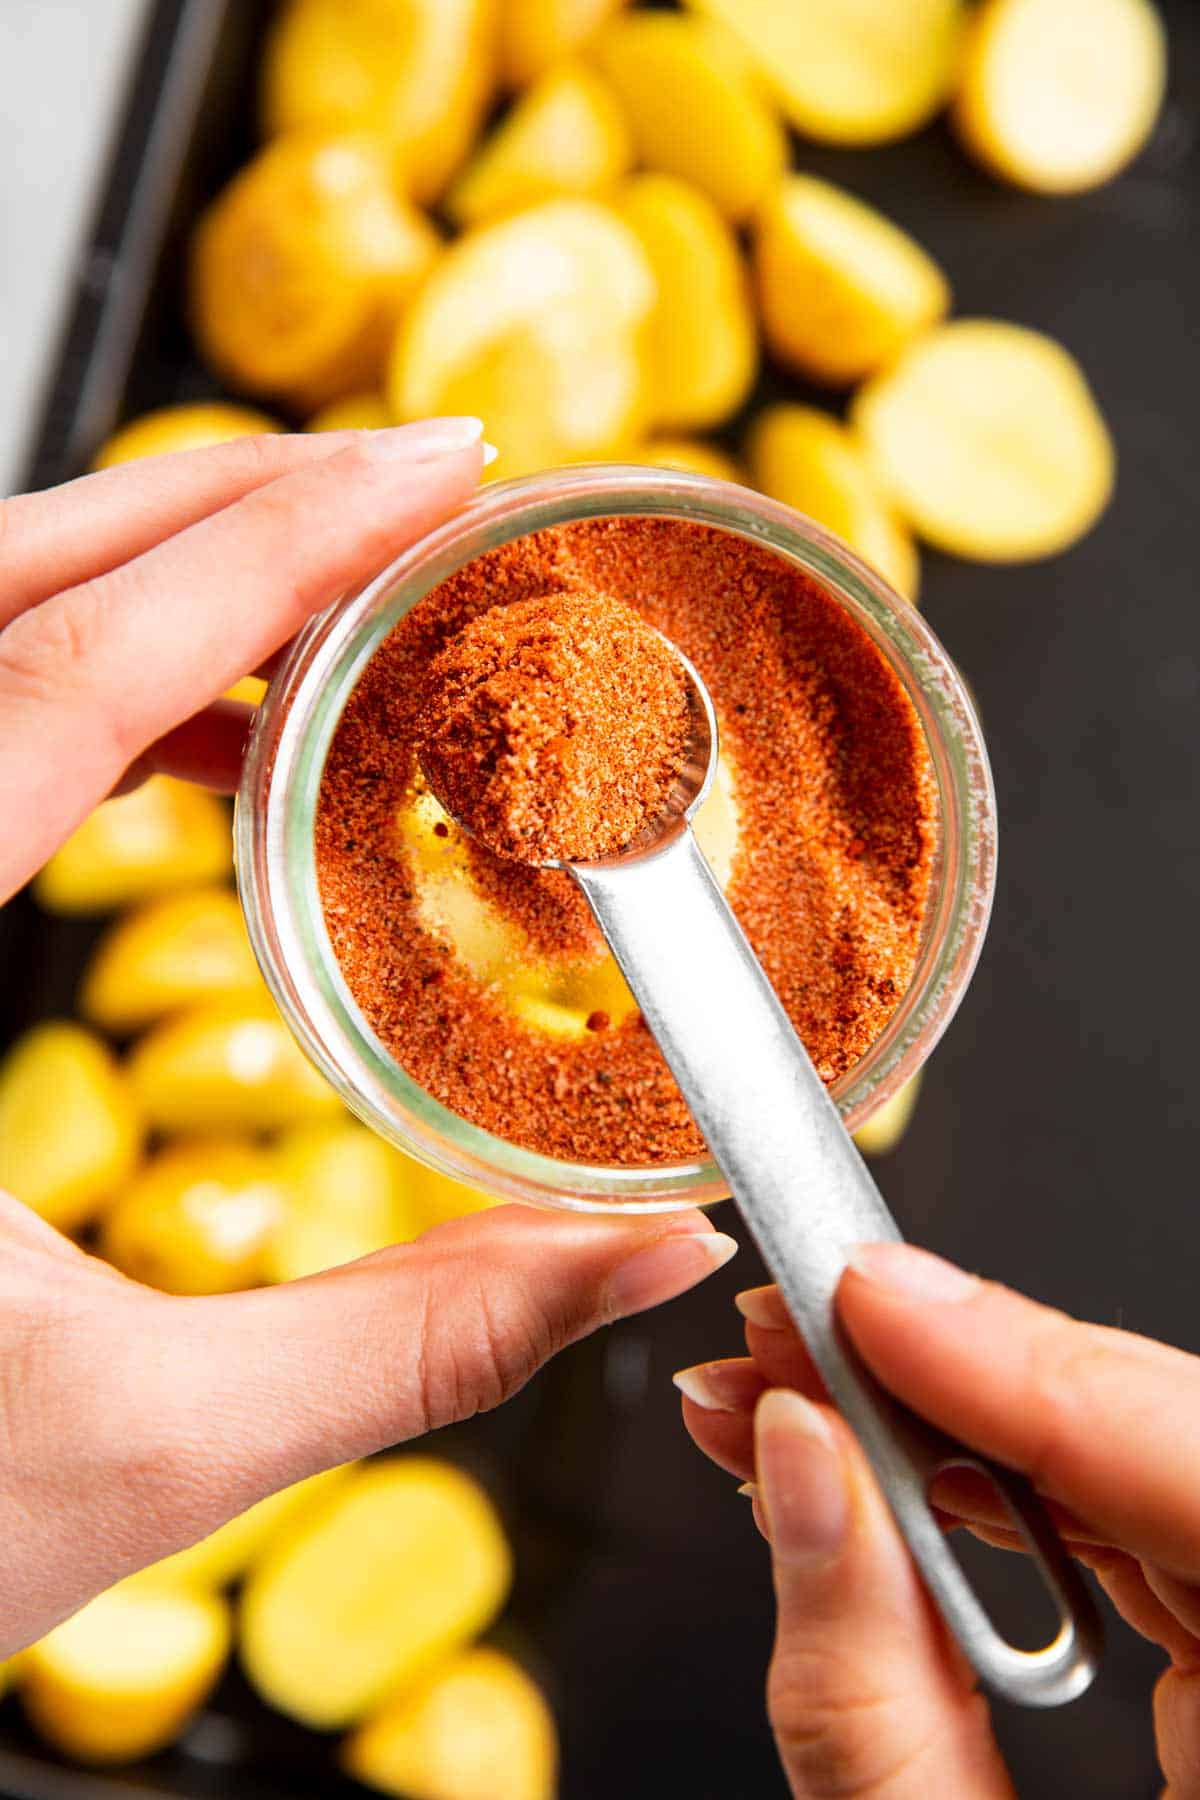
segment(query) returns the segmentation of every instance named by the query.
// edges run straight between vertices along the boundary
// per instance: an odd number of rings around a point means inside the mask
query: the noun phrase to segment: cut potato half
[[[637,234],[657,281],[658,297],[648,325],[646,340],[648,402],[653,424],[672,430],[704,429],[722,424],[743,402],[758,370],[757,334],[746,271],[736,238],[715,205],[698,189],[670,175],[644,174],[628,182],[618,199],[621,215]]]
[[[487,1646],[474,1648],[446,1662],[416,1691],[403,1695],[361,1726],[342,1746],[342,1765],[361,1782],[403,1800],[499,1800],[555,1800],[558,1754],[555,1720],[539,1688],[510,1656]]]
[[[847,386],[860,381],[894,358],[907,342],[942,318],[949,307],[949,288],[941,269],[915,240],[881,213],[842,189],[814,177],[793,174],[778,184],[760,217],[755,242],[755,263],[764,331],[771,351],[779,360],[816,381],[833,386]]]
[[[163,1585],[213,1591],[241,1578],[285,1530],[314,1515],[357,1465],[347,1464],[317,1474],[270,1495],[233,1518],[200,1541],[140,1571],[134,1579],[138,1584]]]
[[[730,455],[717,445],[701,439],[660,437],[640,447],[635,459],[639,464],[702,475],[746,486],[747,474]]]
[[[155,1027],[136,1044],[128,1065],[132,1088],[152,1126],[167,1133],[269,1131],[342,1113],[336,1093],[308,1060],[270,999],[217,1000],[193,1007]]]
[[[248,1676],[266,1702],[315,1729],[334,1729],[354,1723],[387,1698],[427,1676],[439,1661],[471,1640],[491,1622],[505,1599],[511,1579],[511,1554],[488,1494],[469,1476],[451,1464],[429,1457],[406,1456],[370,1464],[351,1477],[314,1519],[286,1535],[254,1571],[244,1591],[241,1612],[241,1655]]]
[[[267,1151],[234,1139],[198,1139],[165,1147],[128,1183],[104,1221],[101,1250],[106,1259],[130,1278],[170,1293],[197,1295],[231,1292],[266,1280],[266,1250],[285,1215],[288,1194]]]
[[[861,1152],[868,1157],[878,1157],[889,1153],[897,1146],[907,1130],[915,1110],[923,1073],[919,1071],[893,1094],[854,1134],[854,1141]]]
[[[103,912],[227,876],[232,872],[232,843],[229,814],[223,802],[211,792],[165,775],[154,775],[131,792],[102,802],[49,860],[34,880],[34,896],[48,911],[72,915]]]
[[[706,21],[672,14],[644,11],[611,21],[595,38],[590,52],[623,105],[641,162],[650,169],[676,175],[698,187],[735,223],[747,219],[786,164],[786,139],[779,120],[766,101],[758,77],[735,38]]]
[[[85,1018],[118,1035],[137,1031],[164,1015],[204,1000],[262,994],[263,986],[236,896],[228,889],[210,887],[148,903],[115,923],[101,939],[86,968],[79,994],[79,1008]]]
[[[657,294],[654,277],[635,233],[608,208],[588,200],[558,200],[467,234],[448,250],[416,298],[400,331],[390,363],[389,402],[398,419],[463,414],[482,416],[488,434],[501,450],[498,472],[507,476],[613,454],[638,440],[645,407],[641,336]]]
[[[876,145],[912,133],[932,118],[950,96],[958,66],[965,10],[962,0],[688,0],[695,10],[737,32],[792,124],[811,138],[844,145]]]
[[[74,1023],[52,1021],[39,1024],[17,1041],[0,1066],[0,1186],[60,1230],[72,1232],[91,1220],[131,1177],[142,1146],[142,1123],[129,1085],[106,1045],[93,1033]]]
[[[972,21],[954,119],[964,144],[996,174],[1025,188],[1044,193],[1073,193],[1095,187],[1112,178],[1137,154],[1151,133],[1161,106],[1167,70],[1166,40],[1161,18],[1149,0],[985,0]]]
[[[227,1657],[232,1635],[228,1605],[215,1594],[146,1586],[136,1577],[105,1592],[22,1654],[19,1673],[21,1702],[33,1726],[46,1741],[69,1757],[92,1764],[137,1761],[173,1742],[212,1687]]]
[[[919,561],[916,547],[880,487],[860,443],[840,421],[814,408],[780,403],[761,412],[747,439],[747,460],[753,483],[760,491],[814,519],[843,540],[882,574],[902,596],[914,602],[919,588]]]
[[[461,226],[475,225],[560,196],[597,194],[615,183],[632,165],[632,145],[624,116],[613,94],[599,76],[585,67],[571,66],[553,69],[517,100],[511,111],[481,147],[449,193],[446,203],[447,214]]]
[[[975,318],[951,322],[913,345],[894,367],[860,390],[850,414],[882,483],[903,515],[922,538],[949,552],[982,561],[1013,562],[1036,559],[1065,549],[1091,529],[1109,501],[1115,477],[1115,451],[1108,429],[1078,363],[1060,344],[1040,333],[1009,323]]]

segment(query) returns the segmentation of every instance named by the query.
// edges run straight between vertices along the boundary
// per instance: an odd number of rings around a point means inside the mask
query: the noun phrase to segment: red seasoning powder
[[[686,674],[670,647],[631,608],[610,597],[581,590],[542,595],[490,610],[474,619],[434,658],[426,678],[427,701],[418,722],[418,760],[437,798],[475,837],[500,856],[532,863],[593,860],[623,850],[661,815],[687,758],[691,725]]]
[[[375,652],[346,707],[324,770],[315,826],[318,878],[330,940],[352,994],[382,1044],[420,1085],[462,1117],[513,1142],[555,1157],[595,1164],[643,1166],[692,1160],[703,1142],[640,1014],[612,1017],[606,1000],[576,1036],[557,1035],[513,1007],[513,981],[473,969],[422,904],[422,850],[412,834],[425,794],[417,755],[432,663],[464,629],[497,607],[573,605],[580,595],[618,598],[694,661],[713,698],[736,803],[738,838],[727,893],[768,975],[826,1082],[847,1071],[880,1035],[910,982],[918,954],[937,841],[935,781],[919,721],[897,678],[874,643],[818,583],[776,553],[732,534],[679,521],[618,516],[532,534],[478,557],[419,601]],[[425,828],[429,842],[509,932],[530,970],[603,961],[605,948],[582,896],[566,874],[503,859],[440,819]]]

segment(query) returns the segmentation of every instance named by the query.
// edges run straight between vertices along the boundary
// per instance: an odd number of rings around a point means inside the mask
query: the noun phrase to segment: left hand
[[[876,1245],[859,1250],[838,1291],[839,1320],[870,1369],[900,1400],[962,1442],[1032,1477],[1073,1555],[1093,1569],[1122,1616],[1171,1659],[1155,1691],[1154,1717],[1168,1800],[1200,1800],[1200,1358],[1128,1333],[1081,1323],[906,1245]],[[681,1371],[684,1420],[695,1441],[719,1466],[756,1485],[753,1513],[772,1550],[779,1613],[767,1704],[795,1799],[1012,1800],[1012,1789],[971,1672],[936,1615],[857,1443],[833,1408],[774,1287],[739,1295],[750,1355]],[[962,1527],[1009,1551],[1025,1548],[988,1482],[963,1470],[939,1478],[932,1494],[947,1529]]]
[[[599,1326],[678,1295],[725,1262],[737,1246],[693,1211],[653,1221],[582,1220],[508,1206],[457,1220],[408,1243],[304,1281],[256,1292],[188,1299],[140,1288],[59,1235],[11,1197],[0,1194],[0,1660],[30,1642],[117,1578],[194,1541],[258,1499],[305,1476],[500,1403],[560,1348]],[[308,619],[450,514],[472,493],[483,465],[478,421],[443,420],[386,431],[253,438],[125,466],[0,505],[0,900],[24,882],[100,799],[155,767],[228,787],[236,784],[247,716],[216,701],[233,680],[261,664]]]

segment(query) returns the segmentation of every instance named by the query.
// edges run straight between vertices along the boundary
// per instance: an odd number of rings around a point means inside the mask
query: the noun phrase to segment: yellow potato
[[[721,424],[740,406],[754,381],[758,362],[757,336],[747,276],[737,241],[713,203],[698,189],[670,175],[645,174],[634,178],[619,195],[619,212],[639,238],[658,284],[658,299],[650,319],[646,340],[647,381],[652,424],[674,430],[703,429]]]
[[[922,1072],[918,1071],[891,1096],[853,1135],[860,1152],[869,1157],[883,1156],[895,1148],[905,1134],[914,1112],[922,1080]]]
[[[770,350],[782,362],[821,384],[848,387],[892,360],[910,340],[945,316],[951,296],[942,270],[911,237],[877,211],[840,188],[811,176],[791,175],[776,187],[758,222],[754,253],[763,327]]]
[[[916,547],[880,487],[860,443],[840,421],[814,408],[784,403],[767,408],[756,418],[747,442],[746,459],[754,485],[764,493],[814,519],[843,540],[882,574],[902,596],[914,602],[919,588],[919,561]]]
[[[505,0],[500,16],[500,64],[502,81],[512,88],[525,86],[577,51],[605,20],[626,4],[626,0]]]
[[[392,1694],[423,1679],[440,1661],[486,1628],[503,1604],[511,1581],[511,1557],[501,1524],[485,1491],[460,1469],[431,1457],[407,1456],[369,1464],[350,1478],[318,1516],[285,1536],[253,1571],[244,1591],[241,1610],[241,1657],[248,1677],[266,1702],[315,1729],[330,1730],[352,1725]]]
[[[401,420],[440,414],[474,414],[484,418],[488,435],[500,448],[499,472],[511,475],[612,454],[638,439],[644,412],[641,336],[656,297],[654,278],[635,234],[607,208],[589,200],[558,200],[469,233],[448,249],[417,297],[401,328],[390,364],[388,402]]]
[[[550,70],[516,102],[452,187],[445,203],[447,213],[460,226],[475,225],[559,196],[597,194],[610,187],[632,166],[632,146],[623,113],[605,83],[586,67],[570,65]]]
[[[405,1158],[382,1139],[356,1121],[298,1127],[282,1136],[276,1151],[277,1168],[289,1194],[289,1207],[266,1252],[267,1277],[278,1282],[298,1279],[353,1260],[418,1235],[424,1226],[419,1211],[408,1201]]]
[[[785,167],[787,154],[784,130],[760,90],[758,79],[733,36],[706,21],[663,13],[637,13],[611,21],[596,37],[589,52],[623,104],[640,160],[651,169],[675,175],[702,189],[728,218],[738,223],[749,217]]]
[[[245,436],[279,432],[284,428],[266,414],[245,407],[219,402],[208,402],[166,407],[147,413],[125,425],[103,446],[92,464],[96,470],[152,456],[206,447]]]
[[[743,485],[747,479],[745,472],[723,449],[701,439],[661,437],[641,446],[634,459],[640,464],[698,474]]]
[[[150,902],[112,925],[96,947],[84,973],[78,1005],[84,1018],[118,1035],[137,1031],[166,1014],[208,999],[262,994],[263,986],[236,896],[226,888],[206,888]]]
[[[140,1585],[181,1587],[201,1591],[213,1591],[240,1579],[284,1532],[315,1516],[357,1464],[347,1464],[313,1476],[269,1496],[228,1521],[204,1539],[140,1571],[133,1579]]]
[[[285,1216],[289,1195],[268,1152],[236,1139],[197,1139],[163,1149],[131,1180],[104,1220],[100,1249],[105,1258],[131,1278],[167,1292],[197,1295],[229,1292],[261,1284],[266,1278],[266,1249]]]
[[[963,142],[995,173],[1025,188],[1044,193],[1078,193],[1110,180],[1137,154],[1151,133],[1161,107],[1167,72],[1166,38],[1161,18],[1150,0],[985,0],[973,16],[955,109],[955,122]]]
[[[131,793],[102,802],[52,857],[34,880],[34,894],[41,905],[53,913],[85,914],[105,911],[222,878],[232,871],[232,845],[228,808],[213,793],[166,776],[153,776]]]
[[[1089,530],[1108,504],[1115,477],[1115,451],[1105,423],[1079,365],[1061,345],[1040,333],[999,321],[974,319],[953,321],[915,343],[894,367],[863,388],[854,400],[851,416],[885,488],[916,532],[942,550],[983,561],[1014,562],[1046,556],[1068,547]]]
[[[389,145],[398,176],[415,199],[425,204],[436,199],[469,151],[491,95],[495,74],[496,0],[288,0],[268,38],[263,65],[262,112],[267,135],[312,127],[369,132]]]
[[[204,1002],[156,1026],[136,1044],[128,1064],[133,1090],[151,1124],[160,1131],[181,1133],[267,1131],[335,1116],[342,1110],[335,1092],[310,1063],[272,1003],[266,998]]]
[[[272,142],[235,176],[200,220],[192,245],[189,306],[200,349],[216,369],[235,386],[280,397],[306,411],[376,382],[400,313],[435,257],[439,239],[428,220],[393,192],[385,150],[369,138],[304,134]]]
[[[399,1696],[356,1730],[341,1747],[342,1766],[359,1781],[402,1800],[498,1800],[497,1772],[503,1770],[503,1800],[554,1800],[557,1786],[557,1734],[554,1718],[539,1688],[513,1659],[492,1647],[476,1647],[445,1662],[418,1690]]]
[[[231,1624],[227,1604],[216,1595],[146,1587],[135,1578],[108,1590],[23,1653],[19,1673],[21,1702],[33,1726],[48,1743],[71,1758],[90,1763],[113,1763],[140,1760],[174,1741],[216,1682],[230,1648]]]
[[[226,693],[224,698],[240,703],[255,706],[260,705],[267,691],[267,682],[263,679],[252,675],[240,678]]]
[[[964,0],[687,0],[696,11],[736,32],[791,122],[800,131],[820,141],[849,145],[878,144],[909,134],[925,124],[949,98],[958,68],[965,14]]]
[[[383,395],[371,390],[349,395],[321,409],[309,419],[305,427],[306,431],[326,431],[352,429],[378,429],[387,427],[393,422]]]
[[[0,1068],[0,1186],[61,1230],[73,1231],[89,1221],[130,1178],[140,1153],[143,1132],[140,1115],[129,1085],[104,1043],[80,1025],[49,1021],[33,1028],[11,1049]]]

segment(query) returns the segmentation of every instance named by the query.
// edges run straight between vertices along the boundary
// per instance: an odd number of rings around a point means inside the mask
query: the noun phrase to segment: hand
[[[180,1299],[137,1286],[61,1237],[12,1198],[0,1195],[0,1541],[5,1546],[0,1658],[18,1650],[121,1576],[194,1541],[268,1493],[302,1477],[502,1402],[556,1350],[602,1324],[678,1295],[724,1262],[737,1247],[695,1212],[649,1222],[578,1220],[511,1206],[450,1223],[414,1242],[291,1286],[203,1299]],[[263,437],[122,467],[0,507],[0,900],[13,891],[106,793],[155,767],[232,786],[245,734],[245,716],[214,703],[236,678],[265,661],[307,619],[456,509],[471,493],[483,463],[477,421],[439,421],[389,432]]]
[[[1166,1800],[1200,1797],[1200,1359],[1137,1336],[1077,1322],[909,1246],[878,1245],[860,1250],[839,1289],[839,1319],[868,1366],[892,1392],[953,1437],[1032,1477],[1074,1556],[1093,1569],[1123,1617],[1170,1657],[1153,1699]],[[779,1613],[767,1704],[796,1800],[867,1795],[873,1800],[997,1800],[1014,1795],[971,1674],[936,1618],[857,1444],[832,1408],[774,1287],[739,1295],[750,1355],[681,1372],[685,1423],[698,1445],[723,1468],[756,1484],[754,1515],[772,1547]],[[987,1482],[964,1471],[939,1478],[933,1495],[946,1523],[1012,1551],[1024,1548]]]

